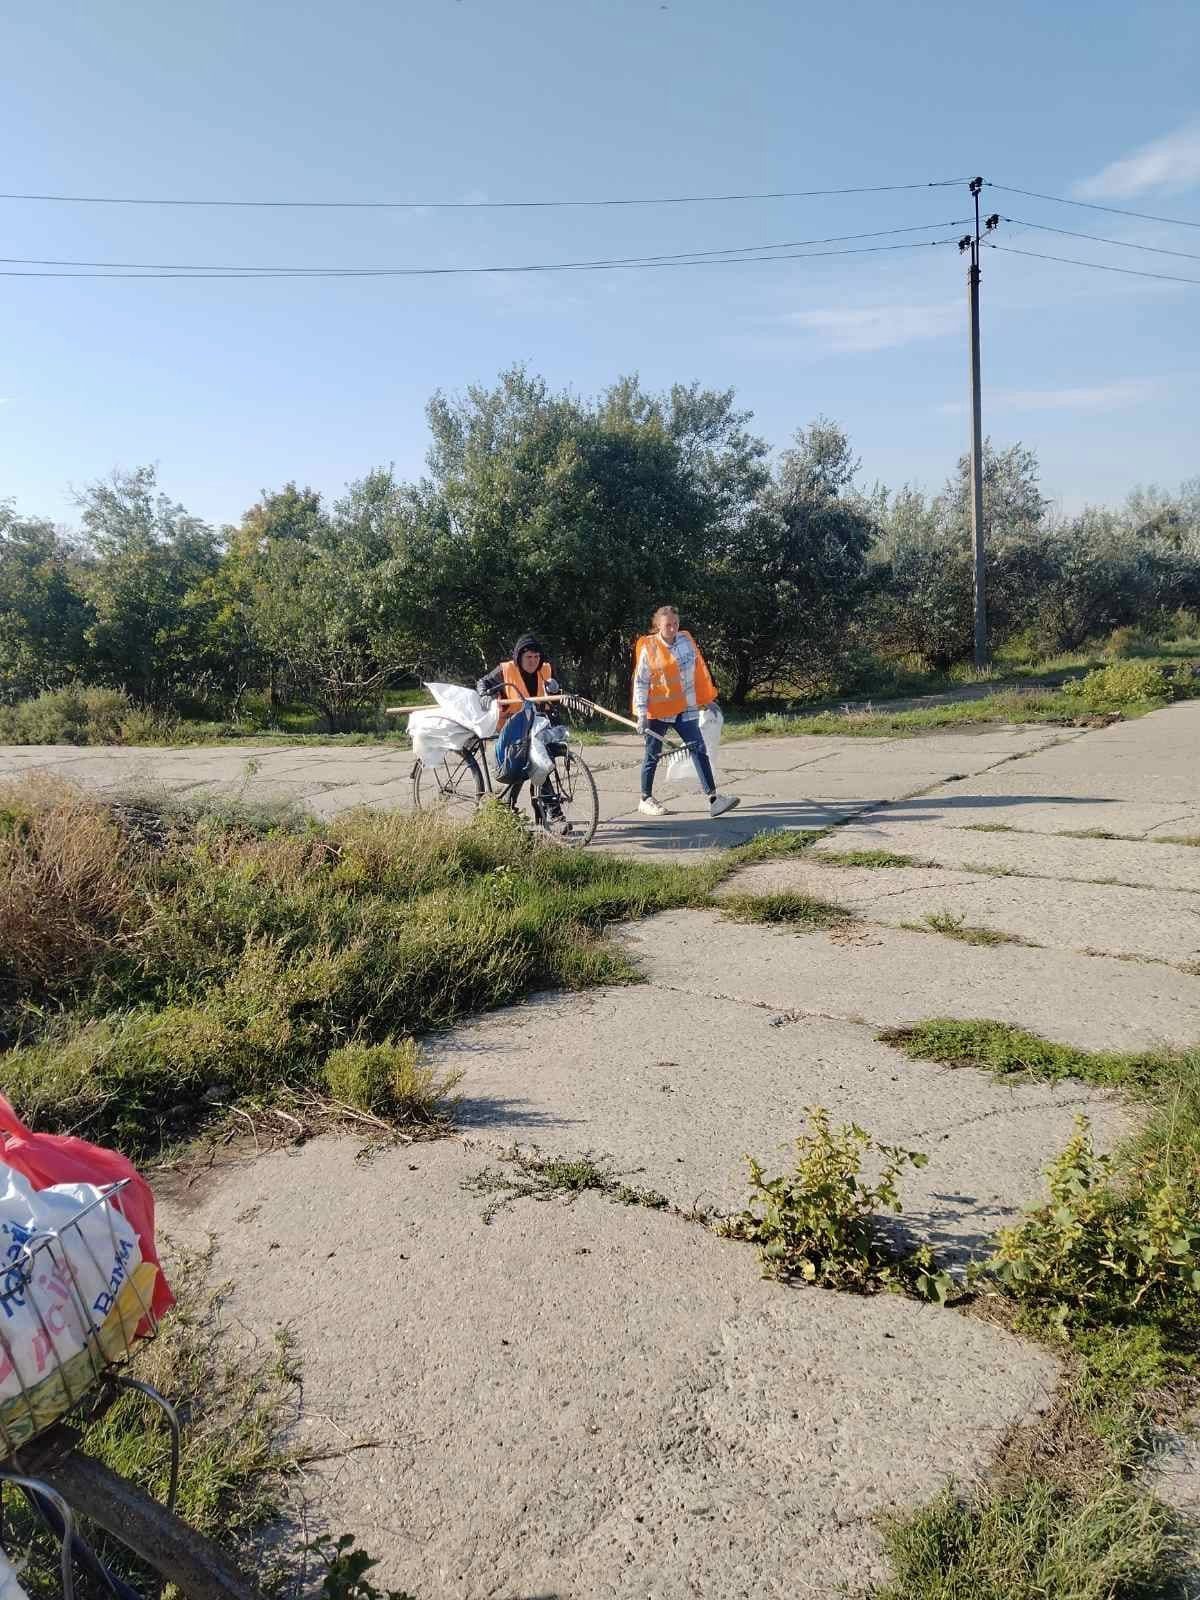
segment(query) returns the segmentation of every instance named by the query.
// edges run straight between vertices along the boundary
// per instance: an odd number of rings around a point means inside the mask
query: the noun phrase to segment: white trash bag
[[[437,765],[447,754],[461,750],[476,737],[471,729],[439,711],[423,710],[411,714],[408,720],[408,729],[416,755],[425,766]]]
[[[724,720],[719,707],[714,705],[702,708],[699,713],[700,730],[716,782],[717,778],[717,763]],[[685,749],[673,751],[666,761],[667,780],[681,790],[700,790],[700,785],[691,756]]]
[[[532,792],[538,791],[551,770],[553,763],[552,758],[548,750],[546,736],[552,727],[545,715],[537,714],[534,719],[530,734],[529,755],[529,776]]]
[[[416,755],[424,766],[438,765],[447,754],[462,750],[472,739],[493,737],[499,724],[500,707],[494,702],[487,707],[476,691],[460,686],[428,682],[424,687],[434,696],[439,709],[424,709],[412,713],[408,720],[408,729]]]
[[[424,685],[447,715],[468,728],[481,739],[494,737],[498,729],[500,718],[500,705],[494,700],[485,706],[483,699],[473,689],[442,683],[428,683]]]

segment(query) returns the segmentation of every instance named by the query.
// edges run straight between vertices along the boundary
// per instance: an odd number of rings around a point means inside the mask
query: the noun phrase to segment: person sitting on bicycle
[[[496,698],[500,703],[499,728],[520,708],[520,701],[561,693],[540,641],[533,633],[526,633],[517,640],[510,658],[477,681],[476,691],[481,697]],[[536,798],[536,806],[547,825],[553,829],[563,829],[569,826],[564,820],[560,802],[548,777]],[[559,703],[553,702],[536,707],[552,723],[546,737],[547,746],[565,742],[566,732],[561,720]]]

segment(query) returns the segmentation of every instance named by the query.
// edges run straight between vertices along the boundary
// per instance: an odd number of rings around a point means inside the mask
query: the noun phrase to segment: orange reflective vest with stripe
[[[527,699],[528,695],[523,676],[515,662],[508,660],[503,663],[501,668],[504,684],[503,700],[509,702]],[[553,677],[553,669],[549,662],[543,661],[537,669],[537,684],[536,693],[541,696],[547,693],[547,685]],[[513,704],[501,704],[498,728],[502,726],[520,707]]]
[[[688,700],[677,658],[656,631],[637,640],[634,649],[634,682],[645,650],[649,677],[647,716],[652,719],[671,719],[688,710]],[[679,637],[689,640],[695,652],[695,701],[697,709],[708,705],[718,698],[717,690],[694,637],[686,630],[680,630]],[[637,708],[635,699],[634,710],[636,716]]]

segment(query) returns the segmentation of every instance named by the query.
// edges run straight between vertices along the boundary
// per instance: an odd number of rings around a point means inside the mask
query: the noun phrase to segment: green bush
[[[1200,1170],[1186,1156],[1173,1167],[1161,1152],[1147,1151],[1122,1159],[1096,1154],[1088,1120],[1080,1116],[1071,1139],[1046,1171],[1051,1201],[997,1234],[997,1248],[983,1268],[1025,1305],[1047,1309],[1061,1327],[1073,1320],[1086,1325],[1143,1309],[1147,1315],[1169,1315],[1196,1309],[1200,1292]]]
[[[935,1271],[929,1251],[922,1249],[905,1259],[883,1228],[879,1213],[900,1213],[897,1179],[906,1167],[925,1167],[929,1158],[922,1153],[880,1143],[855,1123],[832,1128],[829,1113],[823,1106],[805,1108],[810,1129],[796,1140],[796,1162],[792,1171],[768,1180],[761,1165],[749,1156],[751,1193],[747,1209],[723,1223],[721,1233],[756,1244],[765,1277],[868,1293],[909,1284],[926,1297],[944,1299],[953,1287],[948,1276]],[[876,1158],[880,1173],[873,1183],[863,1177],[864,1158]]]
[[[1114,663],[1088,673],[1084,678],[1073,680],[1064,686],[1064,693],[1079,700],[1088,709],[1101,712],[1150,701],[1170,701],[1174,692],[1172,681],[1161,667],[1147,661],[1128,660]]]
[[[135,709],[133,703],[122,690],[75,685],[44,692],[37,697],[0,710],[0,741],[12,744],[97,744],[122,742],[122,725]]]
[[[352,1108],[405,1124],[431,1124],[446,1116],[447,1097],[461,1078],[460,1072],[439,1077],[434,1069],[423,1063],[417,1044],[411,1038],[372,1045],[354,1042],[331,1053],[324,1063],[323,1076],[326,1088],[334,1100]]]

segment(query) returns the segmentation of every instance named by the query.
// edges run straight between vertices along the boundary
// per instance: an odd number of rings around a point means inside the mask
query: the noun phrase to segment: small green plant
[[[621,1204],[661,1210],[670,1206],[667,1197],[658,1192],[623,1182],[626,1175],[613,1170],[608,1157],[586,1153],[576,1156],[542,1157],[536,1148],[524,1151],[514,1148],[501,1156],[501,1160],[510,1170],[497,1172],[487,1167],[463,1182],[463,1188],[468,1192],[488,1198],[482,1220],[487,1224],[518,1200],[527,1199],[544,1202],[559,1198],[571,1205],[582,1193],[595,1192]]]
[[[765,894],[736,893],[721,898],[717,903],[724,915],[735,921],[753,923],[781,923],[813,929],[828,929],[854,920],[854,913],[847,908],[800,891],[784,890]]]
[[[914,931],[932,931],[965,943],[978,946],[994,946],[1004,944],[1016,944],[1025,945],[1030,942],[1020,936],[999,930],[969,925],[961,914],[956,914],[948,910],[928,913],[921,923],[905,924]]]
[[[883,849],[861,849],[845,851],[815,851],[812,858],[819,865],[846,868],[886,869],[893,868],[934,868],[939,864],[912,856]]]
[[[412,1038],[376,1044],[352,1043],[332,1052],[326,1059],[323,1070],[324,1082],[333,1099],[350,1107],[403,1124],[435,1125],[446,1122],[451,1107],[450,1096],[463,1075],[459,1071],[439,1076],[435,1070],[422,1062],[419,1048]]]
[[[356,1542],[351,1534],[343,1534],[335,1541],[325,1534],[305,1546],[307,1552],[317,1555],[324,1562],[326,1569],[320,1592],[322,1600],[416,1600],[408,1591],[377,1589],[366,1575],[380,1563],[361,1548],[355,1548]]]
[[[938,1271],[926,1247],[904,1257],[881,1225],[880,1213],[900,1213],[898,1178],[906,1167],[921,1168],[929,1161],[925,1154],[878,1142],[856,1123],[833,1127],[826,1107],[806,1107],[808,1128],[797,1140],[793,1170],[769,1179],[760,1163],[748,1156],[751,1189],[747,1209],[720,1224],[721,1234],[755,1243],[765,1277],[863,1293],[910,1287],[927,1298],[946,1299],[955,1287],[948,1274]],[[863,1164],[868,1158],[878,1163],[880,1172],[873,1182],[863,1176]]]

